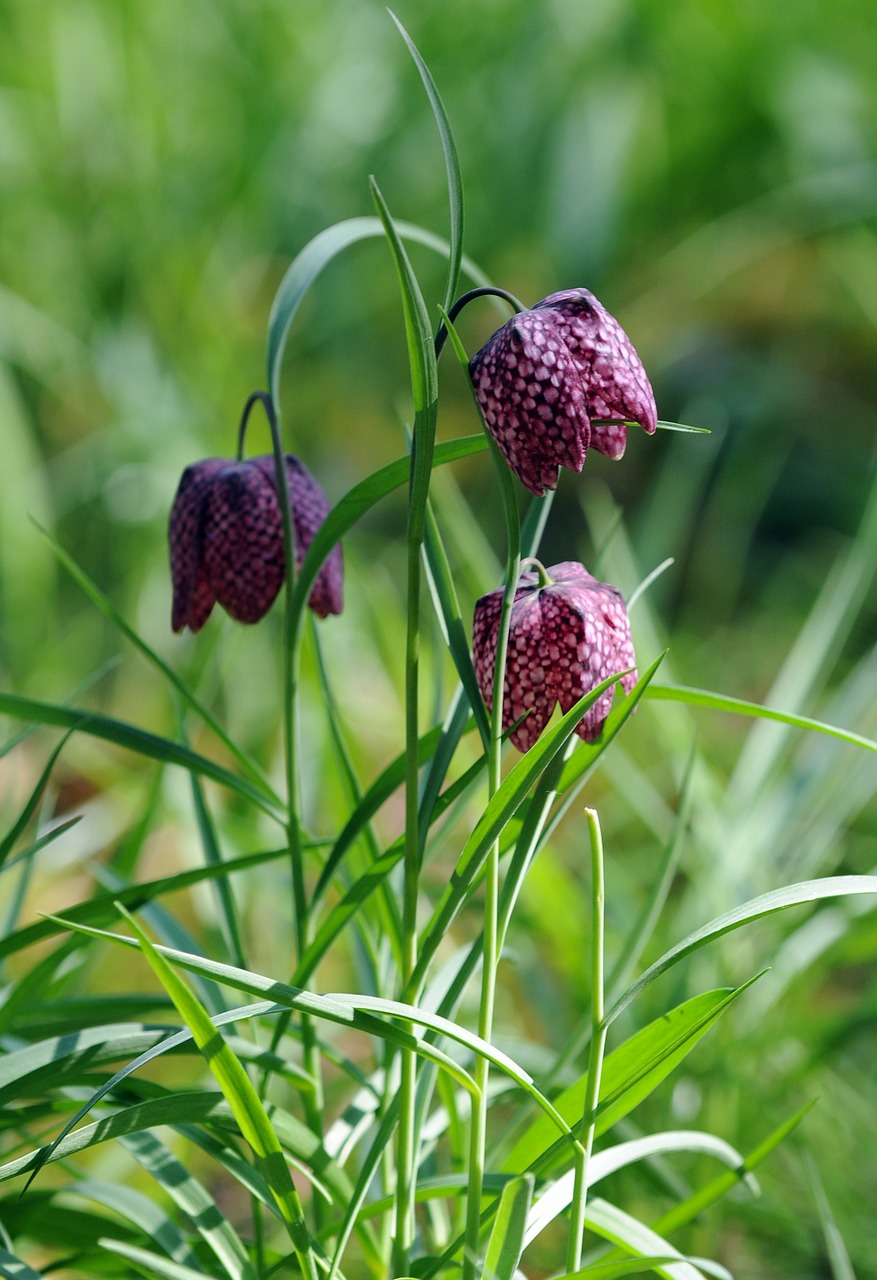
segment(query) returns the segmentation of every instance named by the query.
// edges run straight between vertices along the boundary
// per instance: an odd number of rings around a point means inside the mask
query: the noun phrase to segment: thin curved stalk
[[[591,977],[592,981],[591,1017],[592,1025],[587,1087],[583,1110],[583,1131],[581,1145],[576,1148],[574,1167],[574,1188],[571,1209],[567,1262],[567,1270],[571,1273],[581,1270],[589,1167],[595,1133],[603,1060],[608,1026],[605,1020],[604,997],[604,907],[605,893],[603,847],[598,815],[593,809],[585,809],[589,835],[592,875]]]

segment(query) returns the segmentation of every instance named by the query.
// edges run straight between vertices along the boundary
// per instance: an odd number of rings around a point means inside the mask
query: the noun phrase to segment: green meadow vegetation
[[[790,6],[704,0],[502,0],[387,9],[370,1],[0,0],[0,1122],[0,1275],[21,1278],[485,1277],[873,1278],[877,1184],[877,590],[877,38],[864,0]],[[620,462],[591,449],[580,475],[561,468],[556,494],[532,498],[485,436],[463,364],[513,313],[503,298],[480,297],[457,316],[439,364],[433,340],[455,297],[491,283],[531,306],[557,290],[589,288],[630,334],[655,391],[661,430],[632,428]],[[579,562],[626,597],[639,677],[592,742],[573,736],[587,697],[520,754],[482,704],[470,651],[475,600],[505,584],[509,603],[523,557]],[[217,608],[199,634],[172,634],[168,521],[182,471],[207,457],[234,458],[242,406],[258,387],[245,453],[295,452],[326,491],[332,512],[263,621],[243,627]],[[343,539],[344,612],[316,620],[305,606],[321,562]],[[286,547],[293,514],[277,471]]]

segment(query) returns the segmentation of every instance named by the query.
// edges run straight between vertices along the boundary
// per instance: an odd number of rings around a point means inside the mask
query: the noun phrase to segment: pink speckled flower
[[[614,673],[629,672],[619,681],[628,694],[638,681],[628,617],[622,594],[615,587],[596,580],[579,562],[563,562],[545,570],[551,585],[540,585],[540,577],[534,572],[522,573],[512,607],[503,700],[503,730],[525,716],[510,738],[522,753],[532,748],[551,717],[557,702],[565,714],[586,694]],[[481,597],[476,604],[473,627],[473,656],[478,683],[488,709],[492,709],[495,654],[503,592],[500,588]],[[583,740],[592,741],[599,735],[612,703],[613,692],[611,688],[594,703],[574,730]]]
[[[217,601],[239,622],[256,623],[268,612],[283,583],[285,575],[282,514],[277,494],[274,456],[267,455],[240,462],[218,458],[206,459],[187,468],[181,479],[170,518],[169,537],[173,589],[172,630],[179,631],[188,625],[194,633],[203,626]],[[295,456],[285,455],[296,546],[296,560],[299,567],[315,533],[329,512],[329,504],[320,486]],[[323,565],[309,597],[309,606],[321,617],[342,611],[342,547],[336,545]]]
[[[555,293],[505,323],[469,363],[475,393],[486,424],[512,469],[528,489],[538,495],[556,487],[560,465],[579,473],[590,445],[614,460],[622,457],[626,445],[627,421],[637,422],[650,435],[656,430],[657,415],[653,392],[639,357],[619,324],[587,289],[581,288]]]

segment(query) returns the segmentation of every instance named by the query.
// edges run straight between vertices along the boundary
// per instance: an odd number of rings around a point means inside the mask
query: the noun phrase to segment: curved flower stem
[[[534,571],[538,575],[540,587],[548,587],[552,585],[553,581],[545,568],[539,559],[531,555],[520,561],[519,572],[522,573],[528,570]]]
[[[588,1169],[594,1138],[602,1069],[608,1026],[605,1020],[604,997],[604,865],[602,839],[598,815],[593,809],[585,809],[589,835],[592,872],[592,923],[591,956],[592,996],[591,1006],[592,1028],[586,1095],[584,1101],[582,1138],[576,1149],[573,1199],[571,1209],[567,1262],[567,1270],[572,1273],[581,1270],[588,1184]]]
[[[310,940],[310,920],[299,815],[300,811],[297,754],[297,723],[296,719],[300,630],[296,628],[293,598],[296,570],[296,541],[284,450],[272,399],[266,391],[255,391],[247,400],[241,419],[238,443],[238,458],[242,458],[247,420],[251,409],[257,401],[263,405],[271,432],[278,497],[282,513],[285,569],[283,697],[284,748],[287,801],[286,833],[289,851],[293,901],[292,906],[295,934],[295,961],[301,960]],[[313,1079],[314,1089],[304,1093],[304,1106],[308,1125],[317,1137],[322,1138],[323,1097],[319,1047],[313,1021],[309,1016],[303,1015],[301,1021],[303,1066]],[[315,1212],[319,1220],[322,1199],[317,1194],[314,1198]]]
[[[490,286],[481,286],[466,292],[455,301],[447,314],[447,319],[453,326],[453,322],[467,304],[475,299],[486,296],[494,296],[508,301],[515,311],[520,312],[526,310],[525,306],[511,293],[501,288]],[[435,356],[439,359],[449,334],[448,324],[443,321],[438,329],[435,340]]]
[[[519,577],[521,540],[516,494],[511,474],[492,438],[487,435],[498,478],[507,530],[507,559],[502,609],[498,628],[494,672],[490,746],[488,758],[488,800],[493,797],[501,783],[502,736],[505,670],[511,614]],[[481,1205],[485,1160],[489,1070],[487,1058],[477,1060],[474,1076],[479,1092],[473,1104],[470,1138],[469,1179],[467,1197],[463,1280],[473,1280],[481,1273],[478,1255]],[[499,840],[491,846],[486,862],[482,980],[478,1029],[479,1036],[489,1042],[492,1035],[497,973],[501,948],[499,924]]]

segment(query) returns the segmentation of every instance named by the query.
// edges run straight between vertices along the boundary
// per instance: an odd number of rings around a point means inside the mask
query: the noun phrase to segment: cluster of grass
[[[0,1266],[5,1274],[228,1276],[291,1274],[337,1259],[345,1275],[388,1274],[389,1258],[429,1275],[465,1233],[471,1121],[485,1049],[474,1035],[487,857],[498,838],[507,944],[499,967],[483,1183],[485,1274],[513,1275],[524,1240],[526,1275],[564,1274],[575,1149],[564,1126],[596,1134],[584,1228],[591,1275],[630,1275],[630,1253],[654,1254],[659,1275],[725,1274],[719,1263],[670,1261],[670,1254],[718,1260],[736,1274],[779,1275],[874,1275],[869,1242],[875,1090],[870,1077],[873,919],[874,652],[864,640],[877,539],[877,499],[857,483],[848,539],[814,558],[821,579],[803,623],[787,600],[743,637],[727,623],[743,570],[696,522],[701,501],[742,512],[741,559],[784,458],[768,455],[762,485],[745,484],[734,452],[710,490],[713,440],[632,441],[633,463],[660,473],[627,528],[596,465],[564,493],[546,527],[536,507],[523,522],[524,550],[562,543],[564,525],[588,523],[576,554],[629,596],[659,563],[670,528],[689,558],[643,594],[631,611],[643,679],[636,717],[620,702],[600,743],[567,752],[563,725],[513,769],[484,811],[487,751],[455,686],[466,675],[465,605],[499,579],[500,523],[487,516],[476,441],[439,446],[432,480],[414,753],[423,790],[413,796],[423,845],[411,852],[411,726],[406,762],[403,635],[409,617],[404,538],[387,543],[409,472],[406,457],[354,487],[336,509],[334,532],[348,532],[347,612],[318,631],[301,618],[309,566],[289,595],[301,629],[296,775],[291,784],[282,713],[290,615],[241,634],[220,625],[168,661],[153,617],[168,588],[149,584],[135,617],[109,600],[77,563],[106,580],[89,533],[46,545],[43,573],[20,589],[28,611],[6,642],[13,672],[28,671],[27,697],[3,693],[0,708],[14,722],[51,729],[9,729],[4,882],[4,1154]],[[47,613],[35,603],[56,562],[90,611],[50,647],[72,651],[54,664],[26,660]],[[416,1240],[400,1243],[396,1127],[399,1062],[415,1082]],[[594,837],[582,820],[583,804],[600,813],[607,888],[602,956],[606,1017],[595,1016]],[[418,288],[395,242],[409,317],[417,434],[428,405],[429,334],[417,333]],[[416,860],[417,955],[433,958],[419,997],[397,1005],[406,964],[405,887]],[[314,261],[300,257],[281,289],[268,343],[276,400],[285,330]],[[766,722],[748,699],[781,647],[787,654],[763,701],[783,713]],[[710,579],[696,606],[713,612],[714,627],[692,626],[684,586]],[[587,1092],[596,1030],[608,1034],[598,1101]],[[83,655],[108,634],[122,656],[110,674]],[[178,410],[157,403],[163,438],[171,436]],[[320,268],[355,234],[334,230]],[[659,671],[670,602],[678,627]],[[19,1199],[37,1150],[49,1159]],[[163,467],[192,461],[176,441]],[[758,1163],[765,1193],[756,1201],[751,1171]],[[476,478],[472,505],[458,484]]]

